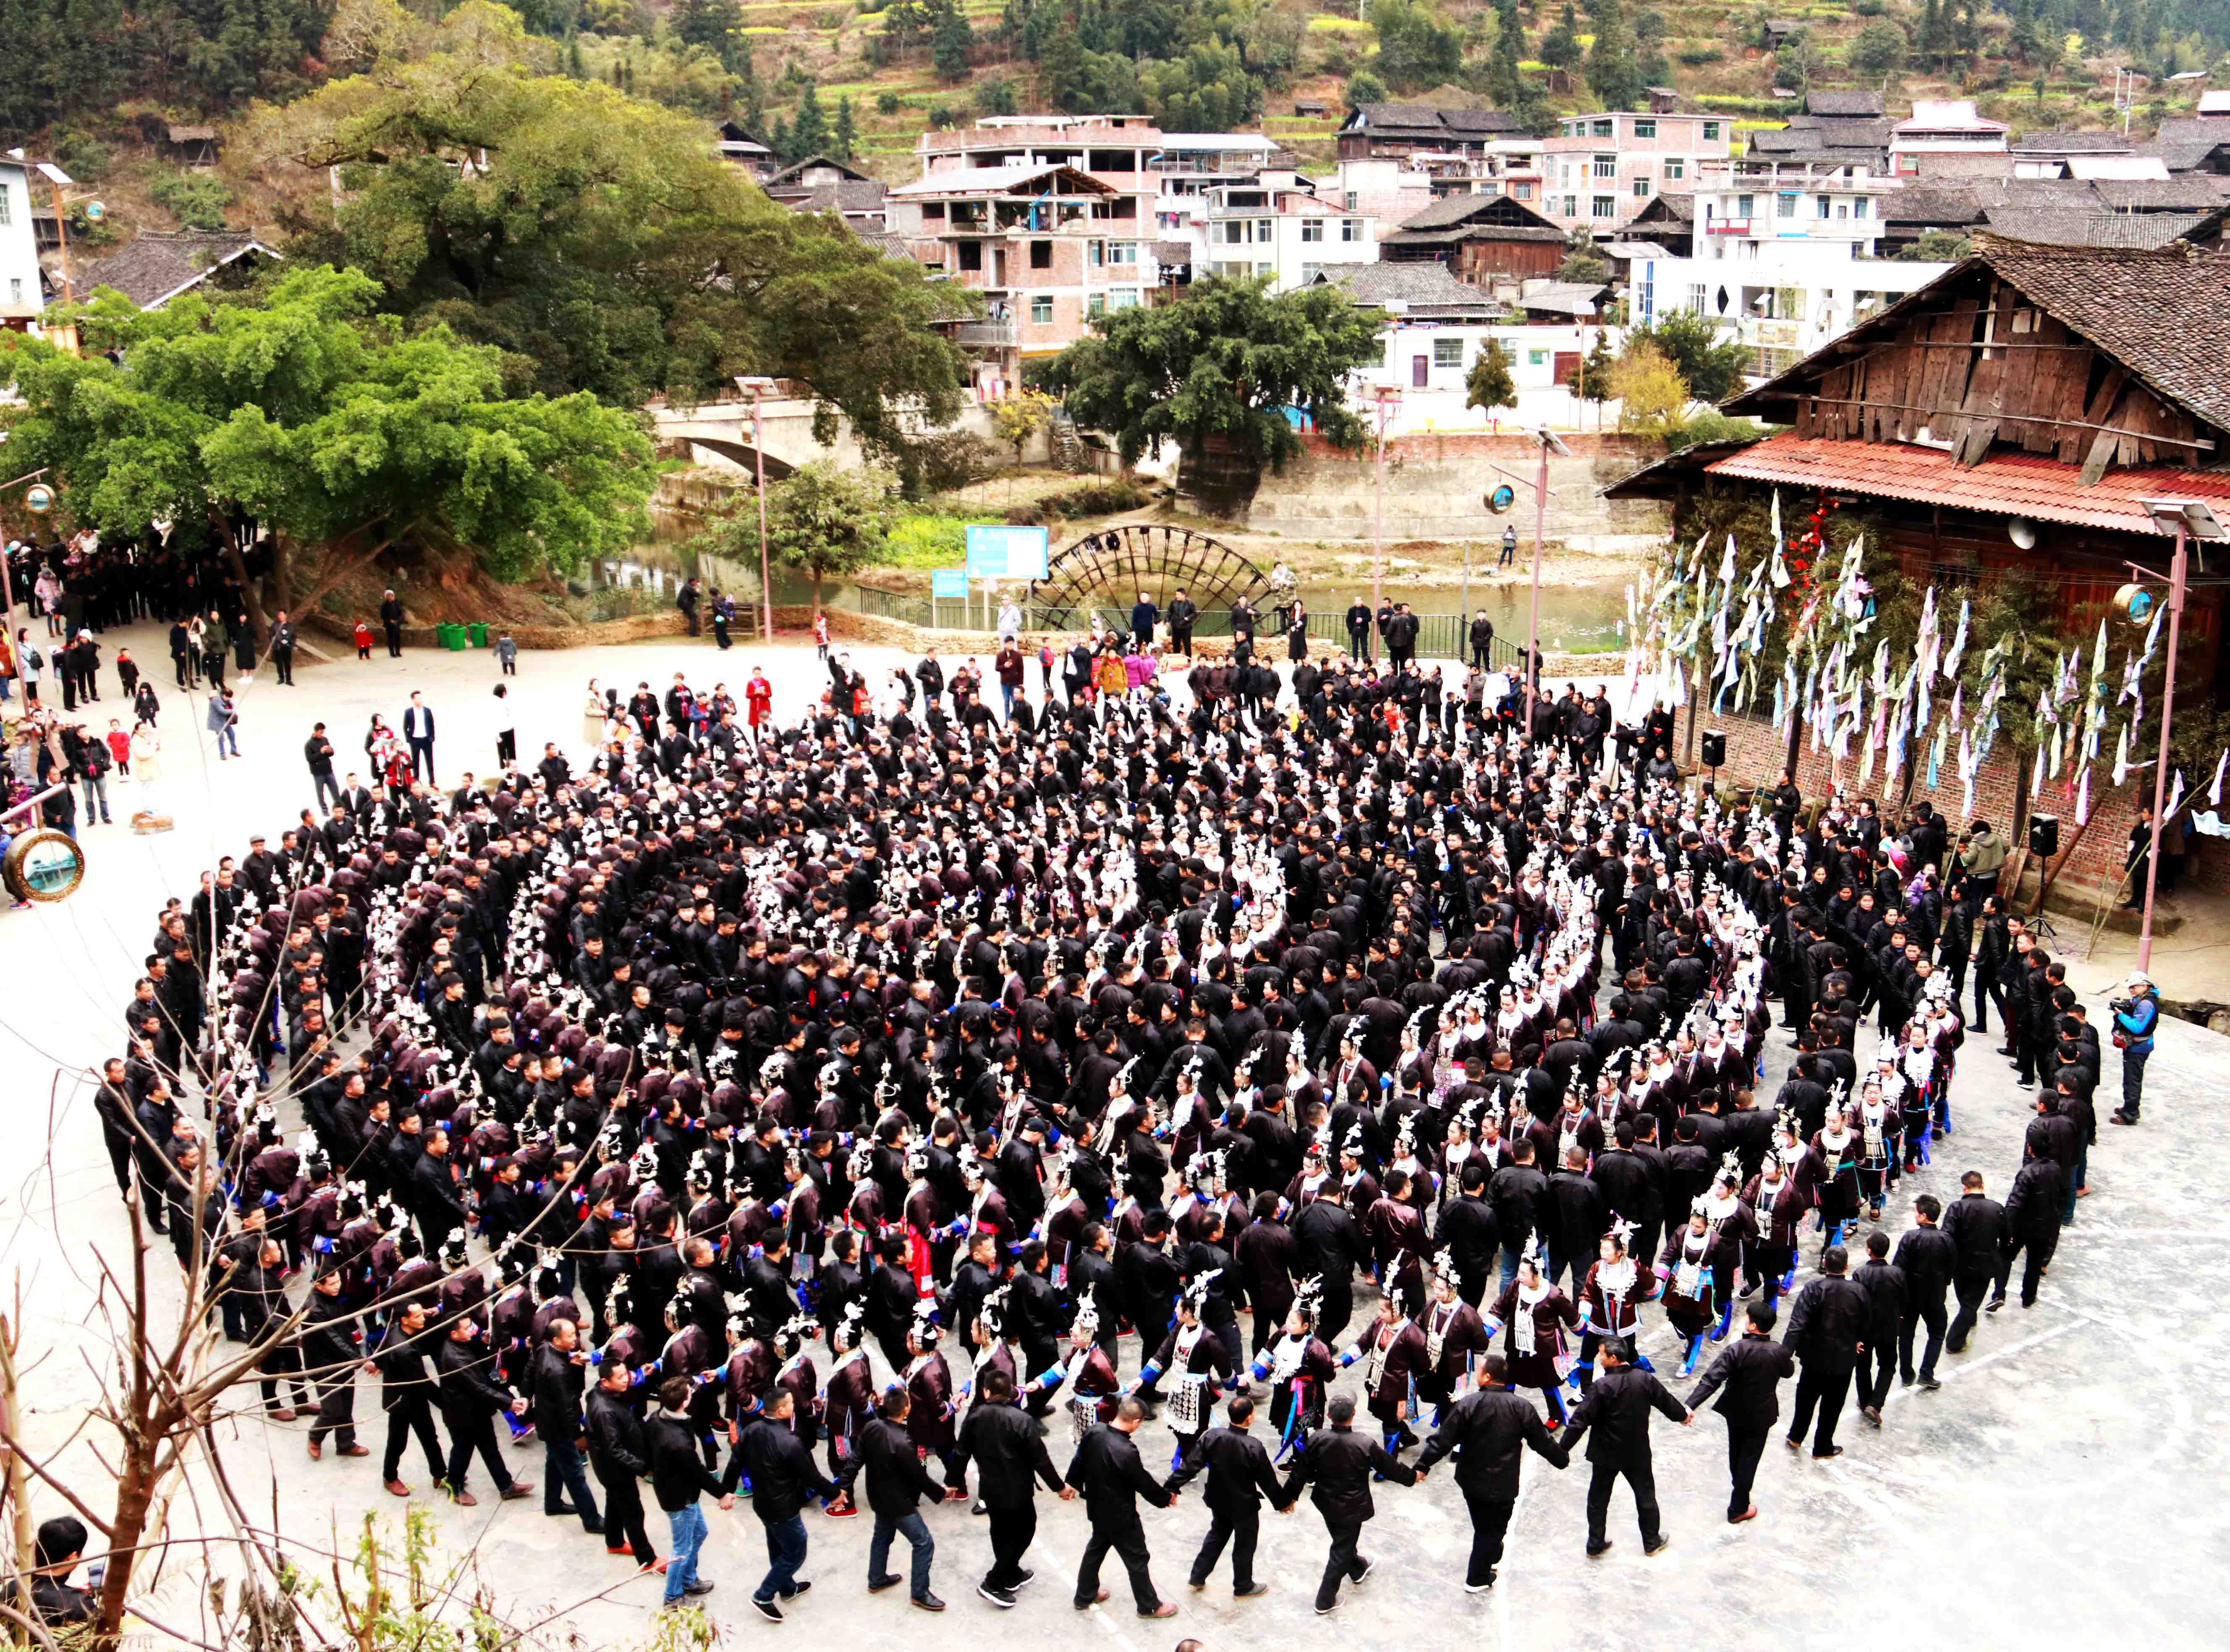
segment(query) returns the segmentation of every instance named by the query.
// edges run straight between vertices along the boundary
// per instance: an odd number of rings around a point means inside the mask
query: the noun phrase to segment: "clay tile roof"
[[[2130,140],[2118,132],[2065,129],[2050,129],[2030,132],[2009,145],[2014,153],[2128,153],[2131,147]]]
[[[2080,485],[2079,468],[2044,455],[1996,453],[1971,468],[1960,466],[1950,453],[1899,443],[1808,440],[1783,433],[1717,460],[1705,468],[1714,477],[1833,490],[1994,514],[2017,515],[2073,525],[2149,535],[2155,531],[2142,498],[2196,495],[2230,505],[2230,476],[2164,466],[2114,470],[2092,487]]]
[[[1879,118],[1885,114],[1885,100],[1882,92],[1864,90],[1812,90],[1804,100],[1804,111],[1809,115],[1839,118]]]
[[[203,280],[210,272],[248,254],[274,257],[280,256],[247,231],[189,231],[171,233],[145,232],[114,253],[79,270],[74,284],[81,294],[102,286],[113,287],[142,308],[154,307]]]

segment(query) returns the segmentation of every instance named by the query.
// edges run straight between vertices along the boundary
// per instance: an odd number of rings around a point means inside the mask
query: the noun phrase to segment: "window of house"
[[[1614,217],[1616,209],[1615,197],[1608,195],[1595,195],[1590,200],[1590,216],[1596,219],[1609,219]]]
[[[925,221],[942,222],[946,216],[945,203],[939,202],[933,202],[922,204],[922,215]]]
[[[1053,267],[1053,242],[1047,240],[1035,240],[1029,243],[1029,267],[1034,270],[1047,270]],[[1096,251],[1099,243],[1092,243]]]
[[[1860,196],[1854,199],[1852,203],[1851,215],[1853,219],[1866,219],[1869,215],[1869,202],[1866,197]]]
[[[1274,239],[1274,220],[1259,219],[1254,221],[1254,240],[1258,244],[1270,244]]]
[[[1816,197],[1816,204],[1817,216],[1823,221],[1832,217],[1832,198],[1824,195]]]
[[[1094,292],[1088,295],[1086,301],[1086,312],[1089,317],[1097,317],[1105,314],[1106,310],[1105,294],[1099,292]]]
[[[1111,292],[1111,305],[1113,310],[1119,311],[1138,307],[1140,301],[1138,290],[1128,288],[1118,288]]]
[[[1220,226],[1220,240],[1223,244],[1231,245],[1245,244],[1248,235],[1247,223],[1243,221],[1228,221]]]
[[[1525,182],[1518,182],[1512,184],[1511,192],[1513,198],[1521,201],[1531,201],[1533,197],[1534,184]]]
[[[1344,219],[1341,226],[1341,241],[1346,243],[1359,243],[1363,238],[1363,226],[1362,221],[1356,219]]]
[[[1592,176],[1598,179],[1614,178],[1617,174],[1617,156],[1614,154],[1599,154],[1593,156]]]
[[[1460,369],[1463,366],[1464,341],[1460,338],[1435,338],[1433,342],[1433,365],[1437,369]]]
[[[1537,349],[1528,350],[1527,355],[1528,366],[1541,367],[1548,364],[1548,350]]]
[[[1301,228],[1301,241],[1305,243],[1321,243],[1324,239],[1324,226],[1323,219],[1304,219]]]
[[[1350,213],[1357,210],[1358,203],[1358,193],[1354,190],[1346,190],[1344,196],[1344,210]]]
[[[980,241],[967,241],[957,243],[958,267],[963,271],[980,271],[983,267],[983,247]]]
[[[1702,123],[1702,136],[1704,142],[1716,142],[1720,135],[1720,121],[1707,120]]]
[[[1687,288],[1686,309],[1691,312],[1698,315],[1705,313],[1708,299],[1708,289],[1705,284],[1690,284]]]
[[[1030,305],[1030,320],[1034,325],[1050,325],[1054,318],[1054,300],[1048,294],[1032,297]]]
[[[1100,267],[1105,265],[1106,243],[1096,240],[1088,243],[1087,261],[1092,267]]]
[[[1664,176],[1668,180],[1679,180],[1685,177],[1685,161],[1679,158],[1671,158],[1664,163]]]
[[[1647,197],[1651,192],[1651,183],[1649,179],[1644,177],[1637,177],[1632,182],[1632,194],[1637,197]]]
[[[1746,220],[1754,215],[1754,196],[1748,194],[1738,195],[1737,201],[1737,216]]]
[[[1591,135],[1598,137],[1609,137],[1614,135],[1614,122],[1608,119],[1596,119],[1592,122]]]
[[[1274,265],[1268,261],[1256,260],[1253,270],[1256,276],[1269,276],[1274,273]]]
[[[1106,260],[1108,264],[1117,266],[1136,265],[1138,259],[1138,246],[1136,242],[1116,241],[1106,243]]]
[[[1320,262],[1304,262],[1300,267],[1301,284],[1305,286],[1314,285],[1322,274],[1324,267]]]
[[[10,303],[19,307],[23,302],[23,283],[22,278],[13,276],[10,280]]]
[[[1781,218],[1793,218],[1796,215],[1799,196],[1792,192],[1782,192],[1777,196],[1776,215]]]
[[[1653,119],[1636,119],[1633,125],[1633,135],[1638,138],[1653,138],[1656,135],[1656,122]]]

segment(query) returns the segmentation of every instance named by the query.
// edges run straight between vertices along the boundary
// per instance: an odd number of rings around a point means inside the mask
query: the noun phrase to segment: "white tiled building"
[[[24,164],[0,158],[0,325],[16,331],[24,331],[42,313],[43,298],[33,220],[29,168]]]

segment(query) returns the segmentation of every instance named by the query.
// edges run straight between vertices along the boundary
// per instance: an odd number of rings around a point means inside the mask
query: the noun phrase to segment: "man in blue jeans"
[[[715,1495],[724,1510],[734,1507],[734,1492],[704,1466],[697,1448],[697,1423],[686,1414],[693,1384],[688,1376],[674,1376],[663,1382],[646,1430],[653,1488],[670,1522],[671,1555],[667,1571],[663,1604],[669,1610],[711,1592],[714,1585],[696,1577],[696,1560],[708,1534],[699,1500],[705,1494]]]
[[[945,1604],[931,1591],[930,1580],[934,1544],[919,1509],[920,1500],[942,1501],[945,1491],[926,1470],[905,1426],[911,1402],[906,1385],[894,1382],[878,1398],[875,1417],[861,1433],[860,1448],[867,1501],[875,1517],[868,1558],[868,1591],[880,1593],[902,1580],[886,1568],[893,1538],[903,1533],[912,1547],[910,1596],[913,1606],[931,1612],[942,1611]]]
[[[752,1488],[752,1507],[764,1527],[770,1568],[752,1598],[753,1610],[771,1623],[784,1621],[777,1601],[794,1601],[812,1587],[796,1575],[806,1559],[809,1541],[801,1514],[808,1491],[817,1493],[825,1501],[836,1496],[839,1488],[819,1470],[808,1447],[794,1428],[795,1394],[785,1387],[775,1390],[743,1431],[732,1454],[721,1489],[731,1494],[739,1474],[747,1474]]]

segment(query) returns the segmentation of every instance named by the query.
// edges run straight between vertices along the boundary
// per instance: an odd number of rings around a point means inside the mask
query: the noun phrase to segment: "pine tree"
[[[583,80],[588,78],[577,32],[569,32],[567,38],[566,74],[575,80]]]
[[[790,161],[799,160],[823,151],[828,139],[826,119],[818,100],[816,85],[809,79],[801,91],[795,124],[790,132],[790,152],[784,158]]]
[[[857,138],[852,106],[848,94],[840,98],[831,142],[831,152],[836,159],[851,160],[855,154]]]
[[[1570,0],[1565,0],[1560,18],[1544,38],[1541,48],[1541,60],[1550,67],[1568,69],[1577,66],[1581,59],[1581,48],[1577,41],[1576,17]]]
[[[1634,35],[1618,0],[1596,0],[1591,15],[1596,36],[1585,61],[1588,82],[1607,110],[1629,110],[1641,106],[1645,88],[1640,71]]]
[[[939,0],[936,9],[931,42],[933,64],[938,76],[951,82],[966,79],[975,37],[957,0]]]
[[[1065,18],[1054,33],[1041,61],[1046,100],[1056,109],[1076,113],[1085,90],[1086,69],[1083,48],[1078,29],[1073,22]]]

